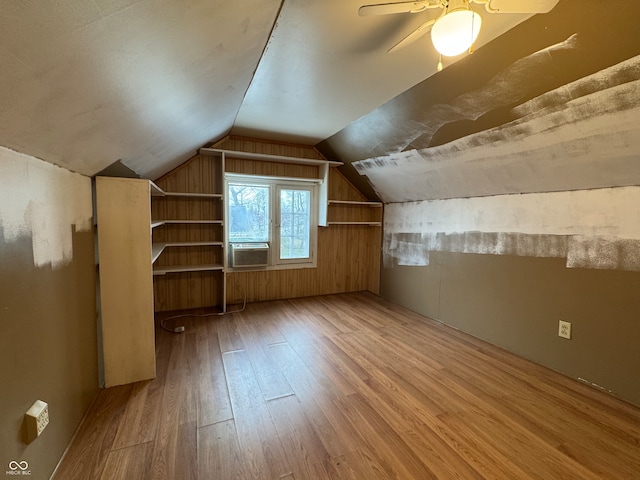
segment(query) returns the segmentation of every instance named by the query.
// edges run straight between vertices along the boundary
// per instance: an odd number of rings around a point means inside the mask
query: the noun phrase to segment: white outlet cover
[[[563,338],[567,339],[571,339],[571,323],[569,322],[564,321],[560,320],[559,322],[559,326],[558,335]]]

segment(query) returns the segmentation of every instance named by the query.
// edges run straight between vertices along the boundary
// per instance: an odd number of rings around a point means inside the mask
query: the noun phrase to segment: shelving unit
[[[223,154],[210,156],[199,156],[174,173],[167,176],[160,180],[161,184],[155,186],[152,199],[153,237],[152,250],[154,289],[189,296],[194,281],[204,282],[218,293],[212,295],[216,300],[216,307],[226,312],[225,293],[224,222],[224,202],[223,183],[224,161]],[[210,191],[185,191],[195,183],[190,179],[205,174],[209,180],[204,186]],[[193,307],[206,306],[197,303]]]
[[[363,226],[378,227],[382,226],[382,214],[383,206],[382,202],[343,200],[328,200],[329,209],[327,225],[346,225]]]
[[[152,199],[153,275],[155,311],[163,311],[215,306],[222,311],[226,311],[226,297],[227,281],[235,275],[227,270],[228,256],[225,246],[225,206],[224,173],[245,174],[270,178],[304,180],[318,183],[320,196],[319,225],[327,226],[329,172],[331,168],[343,163],[323,160],[208,148],[202,148],[197,155],[181,166],[157,180]]]

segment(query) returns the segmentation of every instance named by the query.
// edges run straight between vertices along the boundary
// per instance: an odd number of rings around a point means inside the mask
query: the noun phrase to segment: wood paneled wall
[[[239,303],[246,297],[248,302],[365,290],[379,293],[380,272],[381,228],[358,225],[334,225],[320,228],[318,232],[318,257],[317,268],[226,273],[216,272],[182,273],[155,277],[154,282],[156,311],[174,310],[218,305],[223,291],[219,286],[222,275],[226,275],[226,298],[228,304]],[[155,182],[166,191],[180,191],[206,193],[218,193],[222,188],[222,179],[217,177],[212,157],[198,155]],[[213,146],[220,149],[312,159],[324,159],[313,147],[230,137]],[[236,159],[229,155],[225,163],[226,172],[293,177],[318,177],[318,167]],[[154,199],[154,218],[167,218],[178,215],[182,218],[218,218],[222,211],[208,211],[201,201],[183,199],[173,212],[163,210],[163,200]],[[365,201],[365,197],[335,168],[331,168],[329,176],[329,198],[335,200]],[[381,209],[364,207],[330,206],[328,218],[349,218],[355,221],[372,221],[371,215],[379,215],[374,219],[380,221]],[[163,237],[163,241],[205,240],[209,229],[190,229],[185,226],[181,229],[174,229],[181,237]],[[161,257],[160,261],[170,261]]]
[[[163,311],[214,305],[221,305],[224,297],[223,278],[224,273],[220,271],[174,273],[154,277],[154,299],[155,311]],[[210,193],[223,194],[223,172],[220,158],[206,155],[196,155],[189,160],[155,182],[159,187],[168,192]],[[170,197],[152,197],[152,219],[194,220],[223,220],[223,200],[214,198]],[[154,242],[224,242],[222,226],[214,224],[174,224],[155,228],[153,232]],[[222,264],[224,251],[220,246],[207,245],[194,247],[167,247],[155,264],[159,266],[173,265]]]

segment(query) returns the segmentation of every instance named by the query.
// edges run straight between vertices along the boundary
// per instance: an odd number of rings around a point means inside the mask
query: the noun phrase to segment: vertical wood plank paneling
[[[381,229],[377,227],[339,225],[318,228],[318,268],[248,272],[231,272],[227,274],[226,303],[241,303],[245,299],[250,302],[362,290],[378,291],[380,272]],[[219,272],[174,274],[154,279],[155,311],[163,311],[210,306],[220,304]],[[186,191],[204,193],[223,193],[223,179],[212,156],[198,155],[155,182],[166,191]],[[223,201],[172,199],[156,199],[153,208],[154,218],[185,218],[202,219],[223,218]],[[231,137],[213,146],[220,149],[312,159],[324,159],[313,147],[269,142],[261,140]],[[289,177],[318,177],[319,167],[237,159],[228,155],[225,167],[228,172]],[[186,225],[159,227],[153,236],[163,242],[223,240],[222,227]],[[222,261],[223,250],[217,247],[203,247],[199,249],[166,248],[157,265],[185,264],[207,262],[217,263]],[[359,201],[367,200],[346,179],[340,172],[333,168],[329,171],[329,190],[331,199]],[[330,214],[334,220],[379,221],[381,211],[372,207],[331,207]]]
[[[177,273],[154,277],[154,303],[155,311],[165,311],[221,305],[224,297],[222,272],[217,271]],[[203,155],[195,155],[194,157],[155,182],[158,186],[168,192],[209,193],[222,194],[223,175],[220,158]],[[154,197],[152,208],[153,219],[193,220],[218,220],[223,218],[223,199],[180,197]],[[222,226],[199,224],[173,224],[158,227],[153,231],[154,241],[165,243],[170,242],[223,242]],[[224,251],[221,246],[200,246],[196,247],[167,247],[156,263],[157,266],[178,265],[222,264]]]

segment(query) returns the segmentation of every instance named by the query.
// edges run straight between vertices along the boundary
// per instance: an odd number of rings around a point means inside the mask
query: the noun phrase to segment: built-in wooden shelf
[[[165,192],[152,181],[150,181],[150,190],[151,196],[164,196]]]
[[[379,208],[383,206],[383,202],[361,201],[336,200],[329,200],[328,202],[331,206],[332,204],[337,205],[343,205],[364,206],[375,207]]]
[[[157,260],[164,250],[165,248],[178,247],[189,247],[208,246],[221,247],[225,244],[220,241],[195,241],[191,242],[178,242],[156,243],[152,243],[152,264]]]
[[[167,197],[178,197],[197,198],[222,199],[224,195],[220,193],[196,193],[174,192],[166,192],[165,195]]]
[[[220,220],[194,220],[174,219],[168,220],[163,220],[159,223],[164,224],[207,224],[222,225],[224,221]]]
[[[380,222],[362,222],[339,221],[335,222],[328,222],[328,226],[335,225],[351,225],[370,226],[380,226],[383,224]]]
[[[151,189],[151,195],[158,197],[174,197],[197,198],[223,199],[224,195],[221,193],[206,193],[184,192],[166,192],[159,187],[154,183],[150,181]]]
[[[164,275],[170,273],[192,272],[211,271],[223,271],[223,264],[202,264],[200,265],[187,265],[165,266],[154,267],[153,272],[153,276]]]
[[[345,225],[366,226],[377,227],[382,225],[381,220],[383,203],[374,201],[335,200],[328,200],[328,207],[348,207],[345,209],[340,208],[331,210],[335,214],[330,216],[337,219],[335,220],[326,222],[328,226],[335,225]],[[372,215],[367,214],[363,215],[364,210],[351,209],[350,207],[367,208],[373,208],[381,210]],[[371,219],[367,219],[367,217],[375,217]],[[355,219],[350,221],[350,217]]]
[[[208,148],[201,148],[198,153],[205,155],[224,155],[229,158],[253,160],[283,163],[290,163],[306,165],[320,165],[339,166],[343,165],[343,162],[295,157],[254,153]]]

